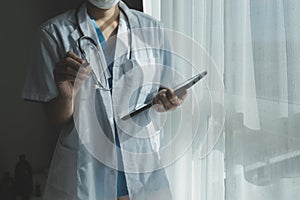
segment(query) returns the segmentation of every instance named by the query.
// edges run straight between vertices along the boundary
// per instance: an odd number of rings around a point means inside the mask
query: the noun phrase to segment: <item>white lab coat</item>
[[[75,128],[74,123],[70,123],[62,128],[52,161],[43,199],[45,200],[116,200],[116,193],[117,171],[99,161],[89,150],[85,145],[88,141],[79,139],[78,132],[84,126]],[[77,14],[76,10],[71,10],[48,21],[41,26],[37,42],[35,46],[32,62],[29,68],[23,94],[24,99],[43,102],[47,102],[56,97],[58,93],[53,77],[53,70],[56,63],[63,58],[67,51],[72,51],[80,55],[77,42],[81,35],[79,31],[75,16],[78,15],[80,25],[85,35],[92,37],[94,41],[98,41],[96,32],[89,18],[85,4],[83,4]],[[159,166],[159,142],[160,134],[145,140],[140,140],[124,134],[124,130],[117,128],[122,149],[138,153],[148,152],[149,147],[154,154],[150,159],[137,160],[130,156],[123,160],[124,169],[130,172],[125,172],[129,195],[131,200],[138,200],[157,199],[168,200],[172,199],[166,174],[163,168],[145,173],[131,173],[137,170],[141,172],[149,170],[147,165]],[[97,114],[107,135],[113,143],[115,131],[114,123],[116,112],[126,106],[122,98],[132,85],[127,83],[129,79],[122,78],[130,69],[122,64],[122,59],[117,59],[114,64],[113,73],[113,92],[98,91],[95,95],[96,110],[101,111]],[[145,41],[157,41],[161,45],[164,38],[161,24],[152,18],[140,12],[128,9],[124,3],[120,1],[119,5],[127,17],[132,30],[149,27],[154,27],[152,33],[148,31]],[[132,52],[133,59],[137,66],[149,63],[169,63],[169,56],[160,51],[148,50]],[[158,86],[147,86],[141,90],[134,96],[135,100],[127,109],[131,109],[146,100],[150,91],[158,90]],[[131,78],[132,83],[143,83],[143,79],[159,79],[163,79],[162,71],[156,70],[152,72],[147,70],[142,72],[145,76]],[[145,130],[151,131],[151,123],[144,112],[140,117],[136,117],[136,122],[146,127]],[[108,150],[105,154],[107,159],[111,158],[113,164],[116,151]],[[85,111],[79,108],[76,112],[84,112],[74,121],[82,119]],[[139,32],[139,41],[143,36],[143,32]],[[89,86],[89,81],[82,88]],[[134,39],[133,44],[139,43]]]

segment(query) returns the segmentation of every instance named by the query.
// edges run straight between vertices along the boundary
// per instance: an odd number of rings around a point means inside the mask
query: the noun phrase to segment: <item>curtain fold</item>
[[[297,1],[270,0],[258,1],[260,0],[242,1],[226,1],[225,16],[226,27],[225,36],[226,47],[225,82],[227,99],[226,138],[226,157],[229,161],[226,165],[227,178],[226,191],[228,191],[226,198],[231,199],[290,199],[294,196],[300,195],[297,188],[300,183],[298,178],[300,170],[297,166],[299,166],[299,153],[300,146],[298,129],[299,131],[299,98],[297,89],[300,85],[299,74],[299,59],[293,55],[299,51],[299,38],[290,35],[300,34],[298,28],[300,24],[298,20],[300,5]],[[247,58],[246,62],[239,62],[239,58]]]
[[[226,117],[223,130],[225,134],[218,138],[218,142],[210,152],[204,157],[199,156],[201,145],[208,142],[205,137],[201,137],[199,141],[193,144],[192,150],[187,152],[180,160],[170,167],[169,172],[172,188],[181,199],[204,200],[246,200],[250,199],[265,200],[276,200],[297,199],[300,195],[300,190],[296,189],[300,186],[300,137],[299,133],[300,125],[300,1],[294,0],[191,0],[187,1],[175,0],[161,0],[160,5],[160,19],[166,27],[180,32],[192,38],[193,42],[202,47],[212,60],[221,76],[225,89],[224,94]],[[208,129],[214,122],[211,113],[210,101],[204,97],[215,91],[204,86],[199,92],[200,100],[203,107],[202,120],[207,122],[203,129]],[[207,64],[207,62],[198,60],[204,58],[193,53],[194,63]],[[207,81],[214,81],[208,77]],[[208,71],[211,66],[207,65]],[[223,106],[221,102],[218,106]],[[176,124],[176,119],[172,122]]]
[[[193,109],[198,106],[200,111],[200,120],[198,121],[192,118],[192,127],[186,127],[184,131],[194,131],[196,128],[198,132],[193,144],[183,155],[170,166],[167,169],[173,193],[174,200],[183,200],[181,199],[194,200],[204,199],[207,200],[220,200],[224,199],[224,139],[223,130],[219,128],[214,128],[214,118],[218,118],[218,116],[212,116],[213,104],[216,113],[218,109],[223,107],[223,98],[219,98],[220,89],[219,85],[213,82],[218,78],[221,83],[223,82],[224,60],[224,11],[224,1],[212,0],[199,1],[197,0],[186,1],[162,0],[160,7],[160,15],[155,11],[149,13],[161,20],[166,28],[185,35],[189,40],[190,44],[179,44],[183,41],[177,40],[171,40],[175,43],[172,47],[184,49],[186,46],[187,55],[183,57],[188,57],[195,65],[193,69],[188,63],[184,63],[179,59],[176,60],[176,67],[186,78],[191,76],[194,73],[207,69],[212,76],[208,75],[206,79],[207,83],[200,86],[195,86],[194,90],[190,92],[190,95],[197,94],[198,102],[192,99],[184,103],[192,105],[185,107],[190,113],[197,112]],[[169,127],[180,122],[179,118],[174,114],[170,116]],[[158,7],[153,1],[152,6],[148,1],[148,8]],[[214,95],[217,97],[213,100],[209,98]],[[172,127],[168,131],[173,132]]]

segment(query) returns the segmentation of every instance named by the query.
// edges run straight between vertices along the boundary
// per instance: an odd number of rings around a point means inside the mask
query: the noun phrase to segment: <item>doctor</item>
[[[126,199],[135,200],[158,199],[173,199],[164,170],[157,170],[150,173],[141,173],[135,174],[111,169],[91,156],[88,151],[80,147],[80,141],[74,125],[73,115],[74,109],[74,97],[79,88],[74,88],[75,79],[83,83],[94,72],[91,66],[82,67],[87,61],[79,47],[78,42],[82,36],[88,36],[100,47],[108,63],[113,63],[108,67],[110,75],[107,80],[111,95],[114,91],[114,80],[116,69],[114,61],[114,49],[115,43],[108,45],[104,48],[102,44],[111,39],[114,35],[140,28],[153,27],[159,30],[162,29],[161,24],[154,19],[140,12],[129,9],[121,0],[87,0],[78,10],[71,10],[48,21],[41,25],[39,36],[34,48],[34,52],[23,92],[23,98],[32,101],[44,102],[46,114],[53,123],[60,126],[61,132],[52,161],[44,195],[44,200],[105,200]],[[177,97],[170,88],[159,88],[152,101],[157,111],[162,112],[174,109],[182,103],[184,97]],[[106,132],[115,136],[115,144],[120,147],[118,136],[119,131],[113,123],[103,120],[112,128]],[[132,55],[135,60],[147,60],[148,51],[145,55],[138,53]],[[112,110],[101,114],[101,119],[107,119],[113,114]],[[168,62],[170,56],[160,55],[164,63]],[[113,102],[102,102],[100,107],[108,107]],[[117,159],[122,162],[122,157]],[[122,69],[122,63],[118,64]]]

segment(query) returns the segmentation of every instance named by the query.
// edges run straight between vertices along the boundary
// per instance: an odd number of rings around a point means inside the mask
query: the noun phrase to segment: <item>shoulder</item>
[[[141,28],[144,27],[150,27],[163,28],[163,24],[160,21],[153,17],[145,13],[135,10],[131,9],[132,16],[133,14],[137,19],[138,20],[141,27]]]
[[[73,9],[65,12],[50,19],[46,21],[40,25],[39,30],[42,32],[46,32],[51,35],[51,34],[68,31],[72,31],[76,26],[75,17],[76,10],[74,9]]]

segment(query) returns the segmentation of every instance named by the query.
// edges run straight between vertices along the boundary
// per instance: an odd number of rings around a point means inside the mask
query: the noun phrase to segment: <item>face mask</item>
[[[121,0],[88,0],[90,3],[99,8],[104,9],[108,9],[113,7]]]

